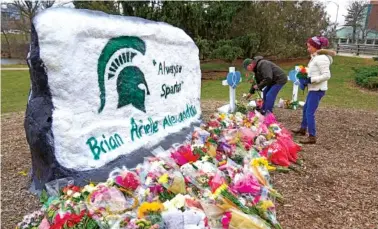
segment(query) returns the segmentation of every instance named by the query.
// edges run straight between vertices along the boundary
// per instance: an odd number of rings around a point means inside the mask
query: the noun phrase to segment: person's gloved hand
[[[311,83],[311,79],[309,78],[304,78],[306,79],[300,78],[299,80],[300,84],[299,87],[300,85],[301,90],[304,90],[307,86],[307,85]]]
[[[258,85],[254,85],[250,90],[249,93],[251,94],[255,94],[255,91],[258,90]]]

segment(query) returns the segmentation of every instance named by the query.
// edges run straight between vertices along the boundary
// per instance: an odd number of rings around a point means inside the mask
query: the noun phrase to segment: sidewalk
[[[1,71],[9,70],[16,71],[29,70],[29,68],[1,68]]]
[[[358,56],[354,53],[342,53],[340,52],[336,55],[340,56],[344,56],[353,57],[360,58],[371,59],[376,56],[372,55],[367,55],[361,54]]]

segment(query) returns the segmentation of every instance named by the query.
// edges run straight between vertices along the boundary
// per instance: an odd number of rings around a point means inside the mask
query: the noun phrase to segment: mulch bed
[[[377,228],[378,222],[378,134],[378,112],[373,112],[332,108],[322,108],[317,112],[318,136],[318,145],[304,146],[299,156],[305,162],[299,173],[292,171],[286,174],[273,174],[274,187],[285,196],[284,203],[278,203],[278,219],[284,228],[339,228]],[[31,159],[23,127],[23,112],[2,115],[2,153],[1,177],[2,181],[1,190],[1,210],[2,223],[1,228],[7,229],[14,228],[24,215],[39,208],[39,199],[27,191],[30,185],[28,177],[22,173],[28,172],[31,167]],[[287,128],[293,128],[299,125],[301,117],[301,111],[277,109],[275,111],[278,121],[283,123]],[[215,110],[225,103],[214,101],[202,102],[204,118],[208,118]]]

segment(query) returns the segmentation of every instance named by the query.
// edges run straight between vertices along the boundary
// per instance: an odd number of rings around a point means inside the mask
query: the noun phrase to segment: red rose
[[[138,178],[135,174],[131,172],[127,172],[124,176],[118,176],[115,178],[115,182],[119,185],[127,189],[134,191],[139,187],[140,183],[140,182]]]
[[[80,192],[80,187],[76,186],[74,186],[70,189],[75,192]]]

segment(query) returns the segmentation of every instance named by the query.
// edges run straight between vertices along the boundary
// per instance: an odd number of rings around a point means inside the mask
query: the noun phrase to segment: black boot
[[[310,136],[305,139],[299,141],[301,142],[299,143],[304,144],[316,144],[317,139],[316,138],[315,136]]]
[[[291,131],[296,135],[298,135],[305,136],[306,134],[306,129],[302,128],[298,128],[300,129],[295,129]]]

